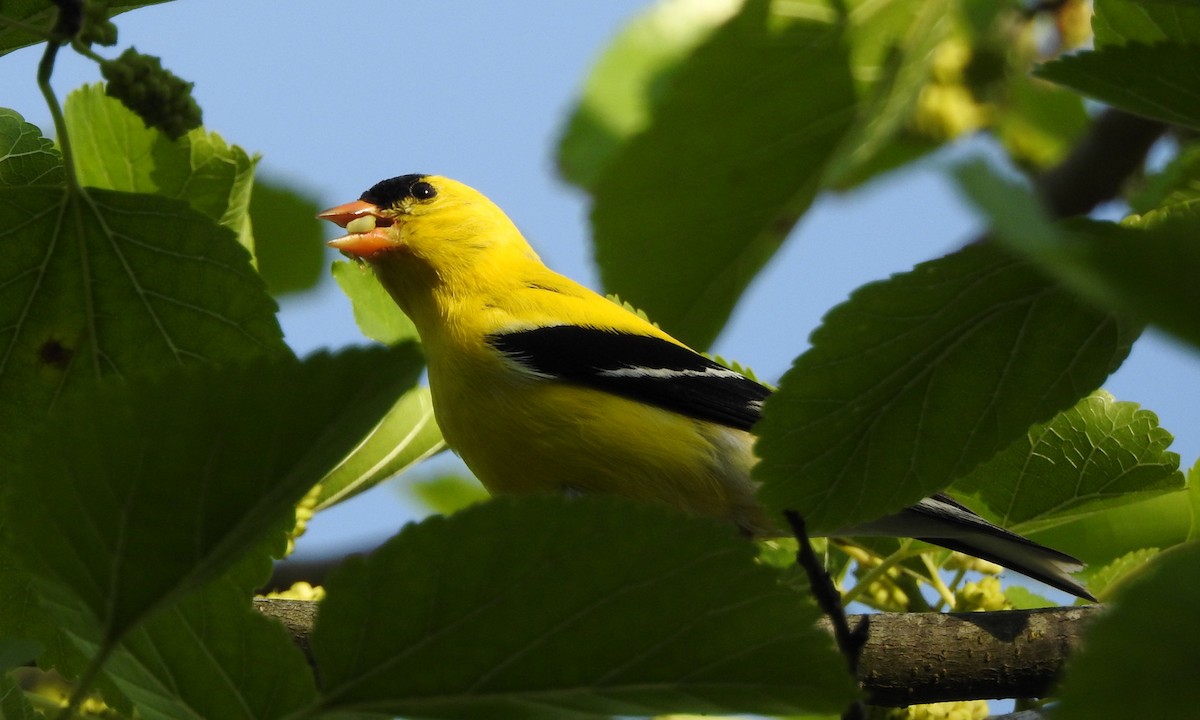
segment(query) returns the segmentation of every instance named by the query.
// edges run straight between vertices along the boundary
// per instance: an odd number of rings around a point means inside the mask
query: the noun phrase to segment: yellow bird
[[[447,442],[491,493],[607,493],[671,506],[692,514],[728,519],[750,536],[778,534],[755,498],[752,428],[770,389],[700,355],[649,322],[595,292],[547,268],[503,211],[475,189],[445,177],[412,173],[378,182],[356,201],[325,211],[318,216],[344,227],[349,234],[328,243],[344,253],[368,262],[389,294],[414,323],[424,346],[435,415]],[[995,526],[946,496],[936,495],[885,518],[837,534],[915,537],[998,563],[1077,596],[1093,599],[1069,573],[1082,567],[1078,560]]]

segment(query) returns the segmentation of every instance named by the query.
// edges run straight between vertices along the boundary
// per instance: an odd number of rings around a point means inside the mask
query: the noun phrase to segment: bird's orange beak
[[[353,257],[366,258],[384,250],[396,247],[398,243],[387,233],[387,228],[393,225],[393,220],[382,215],[378,206],[362,200],[352,202],[328,209],[318,214],[318,218],[328,220],[348,230],[350,234],[328,241],[328,245]]]

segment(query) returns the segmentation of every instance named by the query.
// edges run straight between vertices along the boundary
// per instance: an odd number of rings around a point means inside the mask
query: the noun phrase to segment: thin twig
[[[859,660],[867,638],[868,622],[860,622],[854,630],[850,629],[840,594],[825,568],[813,551],[803,518],[795,511],[786,511],[785,515],[798,543],[797,562],[806,572],[814,598],[833,626],[835,640],[852,676],[857,676]],[[855,701],[842,715],[842,720],[862,720],[865,716],[865,707],[861,701]]]

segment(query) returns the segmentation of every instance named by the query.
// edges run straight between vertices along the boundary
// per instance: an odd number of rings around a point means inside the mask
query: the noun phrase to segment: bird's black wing
[[[489,343],[527,372],[542,377],[559,379],[622,396],[695,418],[747,431],[760,419],[762,402],[771,392],[768,388],[685,347],[654,337],[584,326],[560,325],[493,334],[488,337]]]

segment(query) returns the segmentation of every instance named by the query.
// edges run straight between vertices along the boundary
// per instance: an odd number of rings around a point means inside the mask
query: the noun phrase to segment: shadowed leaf
[[[323,690],[318,706],[327,711],[365,711],[428,718],[574,718],[678,712],[783,714],[804,711],[837,711],[854,696],[854,688],[829,638],[814,626],[818,611],[778,583],[777,573],[754,562],[755,549],[720,524],[692,519],[663,509],[604,498],[504,498],[410,526],[366,559],[350,559],[330,579],[312,642]]]
[[[798,358],[764,408],[764,420],[757,426],[759,463],[754,474],[763,484],[759,497],[772,508],[800,510],[815,530],[831,532],[882,516],[944,488],[1023,435],[1029,426],[1068,408],[1097,387],[1124,360],[1136,333],[1112,316],[1092,309],[1025,262],[990,244],[975,244],[882,281],[858,288],[847,302],[832,309],[812,336],[812,348]]]

